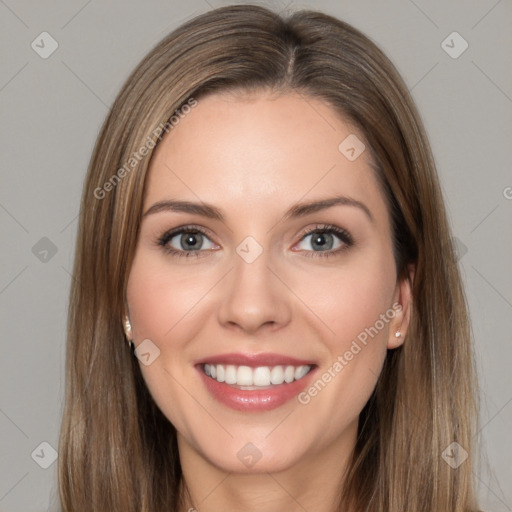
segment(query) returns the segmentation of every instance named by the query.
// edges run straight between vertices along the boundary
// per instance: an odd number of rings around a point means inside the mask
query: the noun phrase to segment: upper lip
[[[299,359],[284,355],[272,353],[251,354],[235,353],[230,353],[226,354],[221,354],[203,358],[195,364],[226,364],[238,366],[260,367],[263,366],[276,366],[280,365],[285,366],[289,365],[293,366],[310,365],[314,365],[315,363],[311,361]]]

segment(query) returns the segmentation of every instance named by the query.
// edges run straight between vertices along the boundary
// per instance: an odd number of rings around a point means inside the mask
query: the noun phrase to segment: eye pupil
[[[181,240],[181,247],[185,250],[196,249],[195,245],[201,246],[202,239],[202,235],[199,233],[187,233]]]
[[[313,238],[312,236],[312,246],[315,247],[315,245],[320,248],[329,250],[332,248],[333,244],[332,235],[328,234],[317,233]]]

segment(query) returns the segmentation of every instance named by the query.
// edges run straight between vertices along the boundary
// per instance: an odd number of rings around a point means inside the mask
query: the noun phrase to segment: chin
[[[260,450],[250,443],[246,443],[241,449],[233,450],[229,456],[224,453],[217,453],[212,454],[208,457],[211,463],[225,472],[243,474],[252,474],[277,473],[285,471],[300,463],[300,459],[297,454],[290,453],[290,448],[279,451],[276,447],[275,451],[264,450]],[[293,448],[292,451],[297,451]]]

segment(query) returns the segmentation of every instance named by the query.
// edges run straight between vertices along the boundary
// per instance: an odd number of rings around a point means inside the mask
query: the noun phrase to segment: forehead
[[[318,99],[296,93],[276,94],[259,92],[248,94],[212,94],[199,99],[197,106],[181,117],[179,122],[161,141],[154,152],[148,173],[144,208],[162,199],[179,199],[217,204],[227,212],[280,212],[296,201],[341,194],[371,203],[377,217],[386,213],[384,200],[373,170],[370,152],[365,150],[355,159],[349,159],[355,152],[346,153],[346,141],[358,151],[362,149],[363,136],[328,104]]]

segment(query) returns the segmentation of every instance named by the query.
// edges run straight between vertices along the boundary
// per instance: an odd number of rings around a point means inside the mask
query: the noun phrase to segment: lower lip
[[[272,410],[284,404],[300,393],[307,386],[316,370],[316,367],[312,368],[308,374],[299,380],[275,386],[271,388],[258,390],[244,390],[233,387],[225,383],[221,383],[205,374],[202,365],[197,368],[208,390],[214,398],[223,404],[233,409],[247,412]]]

